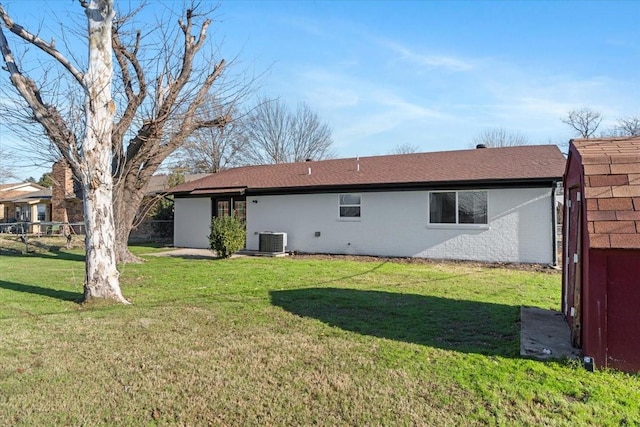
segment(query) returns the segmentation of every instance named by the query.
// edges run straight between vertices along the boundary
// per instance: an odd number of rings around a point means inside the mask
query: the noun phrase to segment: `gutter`
[[[557,254],[558,252],[557,229],[557,218],[556,197],[556,193],[558,180],[552,183],[551,199],[552,221],[552,225],[551,229],[552,233],[552,265],[556,268],[558,265],[558,258]]]
[[[562,177],[550,177],[546,178],[530,178],[515,180],[482,180],[460,181],[434,182],[388,183],[356,184],[325,185],[309,186],[287,187],[255,188],[248,187],[245,192],[246,195],[274,195],[297,194],[329,193],[352,192],[406,191],[444,190],[477,189],[518,188],[537,188],[555,184]],[[212,193],[216,192],[212,188]]]
[[[237,195],[277,195],[300,194],[353,192],[409,191],[449,190],[472,189],[526,188],[537,188],[550,186],[554,187],[561,177],[547,177],[501,180],[469,180],[465,181],[427,182],[377,183],[334,184],[281,187],[226,187],[200,188],[183,191],[171,191],[167,192],[177,197],[189,197]]]

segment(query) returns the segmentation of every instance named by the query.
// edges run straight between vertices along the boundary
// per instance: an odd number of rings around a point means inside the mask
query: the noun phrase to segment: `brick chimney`
[[[77,185],[73,176],[71,169],[64,160],[60,160],[52,165],[52,179],[53,183],[52,187],[51,212],[51,220],[54,222],[83,222],[83,216],[82,201],[78,199],[74,189]]]

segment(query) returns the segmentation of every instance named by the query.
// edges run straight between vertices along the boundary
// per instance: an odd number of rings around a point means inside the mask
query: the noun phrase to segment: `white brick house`
[[[178,247],[207,247],[211,216],[231,214],[246,218],[247,250],[259,250],[259,233],[267,231],[285,232],[287,236],[287,250],[311,253],[343,254],[555,264],[556,258],[555,221],[555,189],[563,174],[565,159],[556,146],[523,146],[318,161],[299,163],[243,167],[224,171],[174,188],[175,202],[174,245]]]

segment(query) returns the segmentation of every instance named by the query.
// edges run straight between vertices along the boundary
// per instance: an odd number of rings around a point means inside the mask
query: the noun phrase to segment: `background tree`
[[[0,184],[3,184],[13,179],[17,179],[13,168],[9,165],[13,164],[12,154],[6,150],[0,149]]]
[[[173,196],[161,195],[157,195],[154,200],[150,201],[148,210],[144,210],[145,216],[149,216],[153,219],[152,226],[156,234],[161,237],[166,238],[173,236],[174,202]],[[170,189],[185,182],[185,177],[182,171],[178,170],[173,170],[167,178],[167,184]]]
[[[511,132],[501,127],[496,128],[491,128],[483,131],[477,136],[473,138],[472,147],[475,147],[481,143],[487,147],[507,147],[524,145],[528,145],[529,141],[527,136],[519,132]]]
[[[47,42],[14,22],[0,5],[0,18],[8,30],[52,57],[75,79],[77,86],[84,95],[83,121],[84,125],[81,135],[75,135],[56,107],[44,101],[42,92],[34,80],[21,72],[0,25],[0,48],[11,82],[30,110],[34,119],[44,128],[46,134],[69,164],[82,185],[84,210],[86,259],[84,290],[84,299],[103,298],[127,303],[121,292],[117,267],[114,238],[115,232],[112,197],[113,183],[111,173],[111,138],[115,108],[111,88],[113,74],[112,53],[112,24],[114,16],[113,0],[81,0],[80,4],[85,10],[88,23],[88,63],[86,73],[80,70],[56,48],[54,42]]]
[[[221,78],[227,67],[225,60],[215,58],[215,47],[206,43],[211,11],[200,13],[196,4],[191,3],[176,27],[161,23],[154,29],[146,23],[135,22],[139,9],[113,20],[110,43],[117,64],[114,85],[114,102],[108,104],[112,119],[110,155],[113,180],[112,204],[115,221],[115,250],[117,260],[123,262],[139,260],[128,251],[127,241],[150,179],[164,160],[199,129],[223,127],[231,120],[224,108],[235,103],[246,91],[252,81],[245,85]],[[40,102],[55,113],[59,124],[54,133],[47,130],[47,137],[72,167],[76,179],[85,180],[81,169],[74,166],[72,154],[78,152],[76,142],[86,125],[76,112],[82,105],[63,84],[43,90],[36,83],[46,82],[53,83],[51,79],[30,79],[29,97],[37,98],[50,93],[52,99]],[[53,43],[47,43],[13,23],[3,12],[5,25],[28,43],[34,44],[59,61],[62,56]],[[206,117],[201,114],[204,102],[214,92],[222,115],[216,117]],[[23,131],[33,118],[33,114],[16,107],[11,113],[22,119],[11,122],[24,124]],[[64,69],[73,75],[72,69],[70,65]]]
[[[570,111],[564,119],[561,119],[563,123],[569,125],[574,131],[577,136],[581,138],[590,138],[595,134],[603,119],[600,113],[587,107],[583,107],[583,108]]]
[[[318,160],[334,157],[332,146],[333,142],[330,128],[327,123],[322,123],[316,114],[304,103],[299,104],[294,114],[288,112],[285,104],[278,100],[262,100],[248,116],[246,124],[246,134],[248,139],[244,153],[244,162],[250,164],[272,164],[303,161],[307,159]]]
[[[629,116],[631,117],[621,118],[618,119],[615,127],[614,134],[618,136],[640,136],[640,116]]]
[[[38,184],[46,188],[50,188],[53,186],[53,182],[52,173],[50,172],[45,172],[40,178],[37,183]]]
[[[408,143],[401,143],[392,148],[389,154],[408,154],[415,153],[419,151],[419,146]]]
[[[243,156],[248,144],[244,119],[239,112],[234,111],[229,114],[233,119],[225,127],[203,128],[198,130],[190,136],[176,154],[177,162],[176,167],[187,173],[216,173],[221,170],[243,164]],[[221,115],[214,106],[210,105],[202,114],[211,118]]]

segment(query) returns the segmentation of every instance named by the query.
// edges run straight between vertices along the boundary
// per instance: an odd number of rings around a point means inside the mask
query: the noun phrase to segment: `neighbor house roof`
[[[379,156],[242,167],[225,170],[173,188],[171,192],[180,195],[190,195],[227,192],[237,192],[250,194],[287,192],[339,191],[354,188],[365,190],[370,189],[432,187],[463,185],[492,185],[509,183],[522,185],[547,183],[561,179],[564,171],[565,159],[556,145],[539,145],[437,152]]]
[[[11,184],[6,184],[0,185],[0,201],[9,202],[22,202],[22,199],[31,199],[35,198],[39,199],[51,197],[51,190],[43,187],[37,184],[26,182],[27,183]]]
[[[572,140],[573,152],[577,153],[584,170],[585,197],[587,210],[587,223],[590,246],[596,248],[640,248],[640,137],[627,138],[581,139]]]

